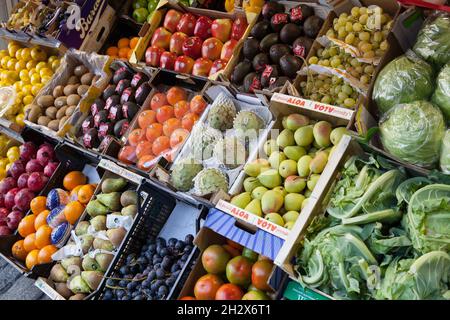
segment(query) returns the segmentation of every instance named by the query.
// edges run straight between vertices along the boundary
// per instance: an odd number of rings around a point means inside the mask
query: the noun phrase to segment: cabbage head
[[[450,16],[445,13],[441,13],[437,17],[433,17],[429,20],[427,20],[419,32],[416,43],[413,48],[414,52],[422,58],[439,69],[444,65],[450,61]]]
[[[440,72],[436,80],[436,89],[431,100],[439,107],[443,113],[445,117],[447,122],[450,122],[450,63],[448,63]]]
[[[440,167],[442,171],[446,174],[450,174],[450,129],[446,131],[442,144],[441,154],[440,161]]]
[[[434,167],[437,163],[439,159],[442,140],[445,133],[445,125],[444,118],[440,109],[433,104],[427,101],[416,101],[411,103],[400,104],[391,109],[380,121],[380,126],[381,140],[384,147],[387,151],[396,157],[406,162],[423,167]]]
[[[393,60],[382,69],[377,78],[374,86],[373,97],[381,113],[385,113],[395,105],[401,103],[408,103],[419,100],[428,100],[434,90],[434,85],[433,68],[427,63],[409,51],[408,53]]]

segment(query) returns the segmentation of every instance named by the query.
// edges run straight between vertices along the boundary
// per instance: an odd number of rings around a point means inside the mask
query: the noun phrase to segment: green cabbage
[[[450,62],[441,70],[436,80],[436,89],[432,97],[432,101],[439,106],[445,117],[447,122],[450,122]]]
[[[450,129],[446,131],[442,144],[442,147],[440,161],[440,167],[443,172],[447,174],[450,174]]]
[[[427,21],[419,32],[416,43],[413,48],[414,52],[428,62],[434,65],[439,69],[448,62],[450,62],[450,18],[448,14],[441,13],[437,16]]]
[[[373,98],[377,105],[381,113],[385,113],[397,104],[404,103],[409,103],[418,100],[426,100],[430,97],[434,90],[434,85],[433,70],[431,66],[419,58],[410,51],[408,53],[399,57],[392,61],[383,68],[379,74],[374,85]]]
[[[380,123],[381,140],[385,149],[393,155],[398,158],[409,163],[425,167],[432,167],[438,162],[439,158],[442,140],[445,132],[445,123],[442,113],[439,108],[427,101],[416,101],[411,103],[397,105],[386,114]]]

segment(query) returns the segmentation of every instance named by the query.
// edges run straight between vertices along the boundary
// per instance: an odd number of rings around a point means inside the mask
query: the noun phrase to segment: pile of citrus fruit
[[[112,57],[113,58],[119,58],[129,60],[133,51],[137,44],[139,39],[138,37],[134,37],[130,39],[126,38],[122,38],[118,41],[117,46],[112,46],[108,48],[107,47],[106,54]]]
[[[12,41],[8,43],[7,50],[0,50],[0,87],[11,86],[16,90],[16,98],[15,102],[8,110],[6,115],[9,120],[23,127],[24,111],[32,102],[34,98],[43,86],[50,80],[60,64],[60,59],[56,56],[48,56],[45,50],[38,46],[30,47],[25,47],[17,42]]]
[[[97,184],[87,184],[87,178],[81,171],[72,171],[65,175],[63,182],[64,189],[53,189],[48,193],[47,197],[43,196],[35,197],[30,204],[31,214],[23,218],[19,224],[18,228],[18,232],[24,239],[16,242],[12,247],[12,255],[19,260],[25,262],[25,266],[29,269],[38,264],[50,263],[52,260],[51,256],[57,251],[61,241],[70,230],[70,226],[75,224],[84,211],[86,205],[90,200],[94,193]],[[63,234],[60,230],[64,230]]]

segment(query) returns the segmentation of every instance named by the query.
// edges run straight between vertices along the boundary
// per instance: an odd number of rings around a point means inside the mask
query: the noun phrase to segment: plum
[[[42,190],[45,186],[48,181],[48,177],[43,174],[43,173],[38,172],[34,172],[30,174],[30,175],[27,182],[28,189],[35,192]]]
[[[33,142],[25,142],[24,144],[19,147],[20,153],[20,159],[21,159],[26,162],[36,157],[37,148],[36,147]]]
[[[35,196],[36,195],[30,189],[26,188],[23,189],[22,189],[18,192],[17,193],[14,198],[15,206],[20,210],[24,212],[26,212],[30,207],[30,203]]]
[[[7,223],[8,227],[12,230],[16,230],[20,222],[24,216],[20,211],[15,210],[10,213],[9,214],[7,218]]]
[[[17,181],[17,187],[21,189],[28,187],[27,186],[28,179],[30,175],[30,174],[26,172],[21,174]]]
[[[21,174],[25,172],[25,168],[24,165],[21,160],[18,160],[13,163],[12,164],[9,169],[9,173],[13,178],[17,180],[19,178]]]
[[[16,187],[17,185],[16,181],[15,179],[11,177],[7,177],[0,182],[0,194],[5,194],[10,190]]]
[[[8,191],[5,196],[5,207],[8,209],[12,209],[15,204],[14,199],[16,195],[20,190],[20,189],[16,187]]]
[[[10,235],[12,233],[11,229],[6,226],[0,226],[0,236]]]
[[[27,163],[25,168],[27,173],[39,172],[43,172],[43,166],[39,160],[37,159],[32,159]]]
[[[49,162],[54,159],[55,155],[53,148],[50,144],[43,144],[39,149],[37,152],[36,158],[37,160],[41,165],[42,166],[46,166],[48,162]]]
[[[45,166],[44,171],[44,175],[48,177],[51,177],[56,170],[59,164],[58,162],[50,162]]]

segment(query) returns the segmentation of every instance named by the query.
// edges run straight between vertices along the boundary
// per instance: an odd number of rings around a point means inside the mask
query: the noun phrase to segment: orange
[[[35,249],[28,253],[28,254],[25,261],[26,267],[31,270],[33,266],[34,266],[38,264],[38,258],[39,250]]]
[[[11,251],[12,251],[12,255],[17,259],[23,261],[25,261],[26,257],[28,253],[26,249],[25,251],[24,244],[24,240],[19,240],[13,244]]]
[[[48,210],[44,210],[36,216],[34,224],[35,230],[37,230],[43,225],[47,225],[47,219],[46,221],[48,214],[49,216],[50,211]]]
[[[36,215],[40,213],[45,210],[46,210],[46,202],[47,198],[44,196],[37,196],[39,197],[35,197],[30,203],[30,208],[33,213],[34,214]]]
[[[111,47],[110,47],[106,50],[106,54],[110,56],[117,56],[119,51],[119,49],[117,47],[113,46]]]
[[[130,46],[130,40],[127,38],[121,38],[118,42],[118,47],[119,49],[124,48],[129,48]]]
[[[25,237],[23,247],[24,245],[24,249],[28,252],[30,252],[33,250],[37,249],[37,248],[35,244],[35,233],[32,233]]]
[[[128,47],[124,47],[126,48],[121,48],[120,47],[119,52],[118,54],[120,58],[127,58],[129,49]]]
[[[71,191],[70,196],[70,200],[73,201],[77,201],[78,199],[78,192],[81,188],[82,187],[84,186],[82,185],[78,185],[80,186],[77,186]]]
[[[40,250],[38,254],[38,264],[41,264],[48,263],[52,262],[52,256],[58,249],[53,245],[47,245]]]
[[[139,40],[139,37],[134,37],[130,39],[129,46],[132,49],[134,49],[136,46]]]
[[[19,234],[23,237],[25,237],[30,234],[35,232],[36,231],[34,227],[35,216],[33,215],[28,215],[21,220],[18,226],[18,230]]]
[[[90,200],[94,193],[95,189],[95,187],[91,185],[85,185],[81,187],[78,192],[78,201],[83,204],[87,204]]]
[[[76,201],[72,201],[68,203],[64,209],[64,214],[66,218],[66,219],[71,225],[75,224],[78,219],[81,215],[83,213],[84,209],[83,205],[80,202]]]
[[[63,180],[63,185],[65,189],[70,191],[77,187],[77,186],[86,184],[87,180],[86,176],[83,173],[79,171],[73,171],[66,174],[66,175]]]
[[[51,244],[51,240],[50,235],[51,237],[52,228],[47,225],[43,225],[37,230],[36,235],[35,244],[38,249],[42,249],[44,247]]]

